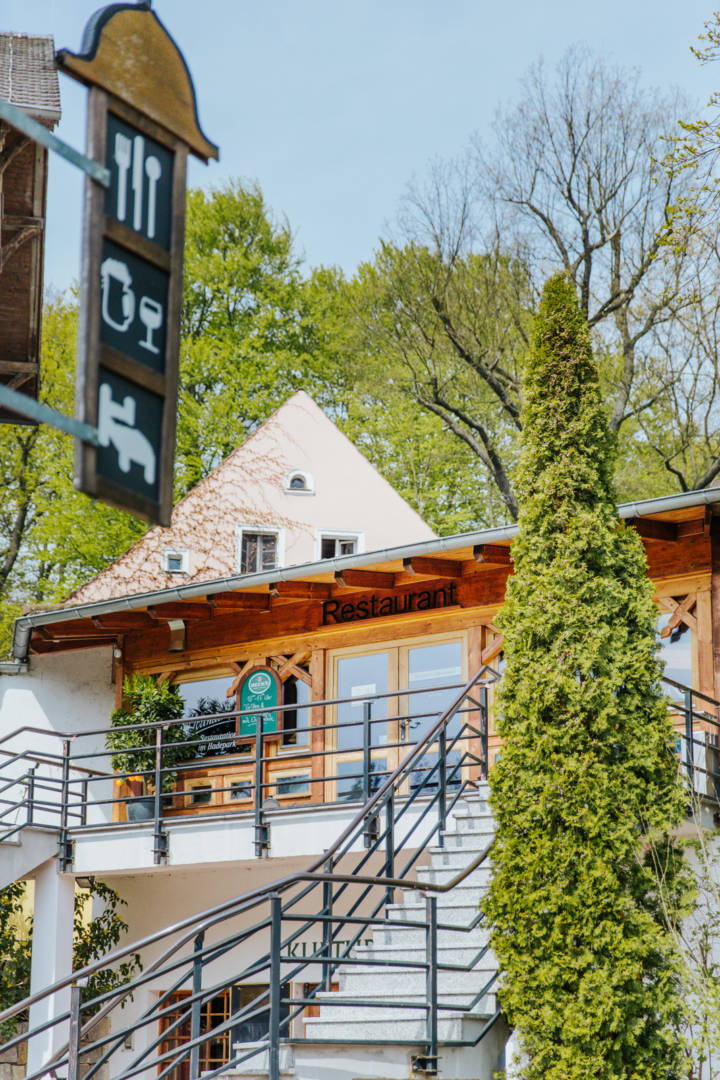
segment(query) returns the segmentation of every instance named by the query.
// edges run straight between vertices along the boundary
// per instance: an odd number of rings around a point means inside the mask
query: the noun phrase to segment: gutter
[[[498,543],[513,539],[518,533],[518,525],[506,525],[493,528],[452,535],[395,547],[311,562],[259,573],[230,575],[222,578],[96,602],[18,617],[15,622],[12,652],[16,662],[9,665],[13,674],[18,671],[18,662],[25,668],[33,627],[74,619],[91,619],[97,616],[175,601],[180,602],[237,589],[242,589],[289,581],[423,555],[439,554],[475,545]],[[709,488],[623,504],[617,507],[619,518],[627,519],[692,507],[720,503],[720,488]],[[5,674],[4,665],[0,665],[0,674]]]

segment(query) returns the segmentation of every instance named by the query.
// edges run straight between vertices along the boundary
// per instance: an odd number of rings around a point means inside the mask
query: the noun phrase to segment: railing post
[[[363,802],[367,802],[370,796],[371,749],[371,730],[372,702],[368,700],[363,702],[363,789],[362,794],[363,798]]]
[[[204,943],[205,931],[201,931],[194,939],[194,949],[192,988],[193,999],[191,1010],[191,1042],[198,1039],[200,1035],[202,1007],[202,1002],[199,995],[202,989],[202,974],[203,960],[201,954]],[[192,1047],[190,1055],[190,1077],[195,1078],[200,1077],[200,1044],[198,1043]]]
[[[89,795],[89,782],[87,778],[81,782],[81,825],[86,825],[87,823],[88,799]]]
[[[389,878],[394,878],[394,860],[395,856],[394,845],[394,796],[392,790],[388,794],[385,805],[386,811],[385,844],[386,853],[385,864],[385,876]],[[389,885],[386,889],[386,908],[393,903],[394,897],[394,888]]]
[[[79,1067],[80,1045],[80,1021],[81,987],[74,982],[71,987],[69,1032],[68,1041],[68,1080],[79,1080],[80,1072]]]
[[[689,778],[691,791],[693,794],[695,789],[694,766],[693,718],[693,712],[692,691],[686,690],[684,694],[685,716],[686,761],[686,766]]]
[[[280,1039],[281,974],[280,956],[281,952],[281,898],[274,894],[270,899],[271,917],[270,974],[269,1058],[268,1067],[268,1080],[280,1080],[280,1063],[279,1059]]]
[[[264,819],[263,805],[263,793],[264,789],[263,778],[263,716],[259,714],[256,720],[255,745],[255,820],[254,839],[255,853],[256,857],[262,857],[269,850],[269,831]]]
[[[37,765],[28,770],[27,778],[26,799],[26,825],[33,825],[34,815],[35,783],[35,777]]]
[[[447,761],[447,732],[446,725],[442,726],[438,738],[439,769],[438,814],[438,827],[437,842],[439,847],[444,847],[444,839],[446,827]]]
[[[333,929],[332,917],[333,913],[333,881],[325,881],[323,885],[323,902],[322,911],[324,918],[322,930],[322,947],[321,952],[322,958],[327,962],[323,964],[322,982],[324,990],[330,991],[332,981],[330,960],[332,959]],[[334,862],[331,856],[325,864],[325,872],[329,874],[333,873]]]
[[[363,701],[363,760],[362,793],[363,802],[367,803],[371,794],[371,772],[372,768],[371,745],[371,735],[372,701]],[[366,848],[370,847],[377,836],[377,815],[371,815],[365,819],[364,836],[364,844]]]
[[[162,827],[162,795],[163,777],[162,766],[164,733],[162,725],[157,727],[156,734],[154,781],[155,788],[154,795],[154,846],[153,853],[155,865],[160,865],[167,856],[168,852],[167,836]]]
[[[480,724],[481,735],[482,780],[487,781],[489,772],[489,753],[488,738],[489,720],[488,697],[488,690],[485,685],[481,689],[480,703],[481,701],[481,726]]]
[[[63,756],[61,780],[60,832],[59,845],[59,867],[62,872],[66,872],[72,863],[72,850],[69,835],[68,820],[69,808],[68,804],[69,794],[70,758],[70,740],[65,739],[62,744],[62,752]]]
[[[425,1067],[426,1073],[436,1074],[438,1063],[438,977],[437,918],[437,897],[433,895],[426,897],[426,1002],[427,1008],[426,1031],[427,1049]]]

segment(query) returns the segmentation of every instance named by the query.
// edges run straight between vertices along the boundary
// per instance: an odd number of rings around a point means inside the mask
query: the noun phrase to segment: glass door
[[[332,773],[336,776],[335,797],[336,801],[361,801],[364,793],[363,754],[365,735],[365,717],[368,706],[370,710],[369,738],[370,756],[370,793],[377,789],[393,760],[391,744],[397,742],[395,715],[396,707],[394,700],[387,698],[374,699],[374,695],[386,693],[396,687],[397,672],[391,662],[392,650],[336,657],[335,662],[335,697],[348,700],[334,708],[335,737]]]
[[[399,727],[403,741],[415,744],[430,730],[458,693],[458,686],[466,680],[463,641],[458,639],[441,641],[421,646],[408,646],[400,650],[400,681],[410,690],[419,692],[409,694],[402,699]],[[463,748],[468,744],[464,739],[451,748],[452,741],[461,732],[463,715],[456,715],[447,726],[447,741],[448,749],[446,764],[448,786],[457,786],[460,781],[460,764]],[[438,760],[437,744],[433,744],[418,762],[410,779],[410,790],[424,783],[431,789],[437,789],[438,780],[437,769],[433,772]]]

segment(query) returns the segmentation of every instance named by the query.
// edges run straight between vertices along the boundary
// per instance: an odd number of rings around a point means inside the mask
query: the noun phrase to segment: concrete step
[[[474,832],[462,831],[449,831],[444,834],[444,846],[436,845],[429,846],[427,850],[431,857],[437,852],[450,851],[455,851],[459,849],[481,851],[490,844],[495,834],[494,822],[488,821],[482,825],[482,831]]]
[[[355,954],[359,956],[364,954],[366,948],[370,951],[386,949],[393,951],[405,951],[418,948],[425,949],[425,925],[418,929],[400,926],[387,929],[376,927],[373,934],[373,945],[356,947]],[[450,948],[463,947],[479,949],[489,940],[489,928],[481,924],[469,931],[465,931],[459,926],[457,931],[438,930],[438,946],[441,951]]]
[[[340,969],[337,974],[340,992],[349,996],[380,1001],[394,995],[424,997],[426,974],[424,970],[417,968],[402,969],[352,966],[347,969]],[[478,991],[491,977],[497,968],[490,955],[486,955],[472,971],[438,971],[438,992],[441,999],[457,999],[466,1005]]]
[[[429,849],[430,859],[429,866],[433,868],[450,867],[458,871],[462,870],[472,862],[486,850],[493,834],[484,834],[489,838],[486,840],[473,834],[472,841],[465,846],[454,848],[445,847]],[[485,860],[489,862],[490,856]],[[471,834],[461,834],[467,836]]]
[[[391,1040],[396,1038],[406,1040],[417,1040],[420,1045],[426,1041],[426,1023],[424,1014],[417,1013],[415,1017],[411,1017],[352,1019],[311,1018],[305,1021],[306,1037],[314,1039],[346,1039]],[[445,1016],[441,1014],[438,1019],[438,1038],[440,1042],[454,1042],[473,1039],[480,1031],[486,1021],[485,1016],[451,1014]]]
[[[405,961],[409,963],[425,963],[426,954],[424,942],[413,947],[409,947],[405,944],[393,947],[379,946],[363,947],[354,951],[354,955],[358,960],[379,961],[387,961],[394,966]],[[471,964],[488,942],[484,941],[478,944],[465,944],[464,935],[458,935],[459,941],[454,945],[442,944],[438,943],[438,963],[467,965]],[[348,965],[347,970],[354,969],[355,965]],[[347,969],[340,967],[341,972]]]
[[[343,1024],[357,1023],[362,1030],[362,1024],[416,1020],[425,1021],[425,994],[404,992],[389,992],[384,995],[384,1001],[379,1001],[375,1006],[356,1006],[343,1004],[343,999],[355,1000],[355,996],[342,991],[318,995],[317,1000],[320,1005],[320,1017],[308,1019],[307,1024],[329,1023],[341,1030]],[[497,1007],[496,1001],[495,984],[487,994],[470,1009],[470,1004],[484,984],[480,983],[469,993],[445,994],[439,996],[438,1003],[446,1007],[439,1010],[439,1017],[450,1019],[464,1017],[482,1019],[493,1015]],[[401,1007],[384,1007],[384,1002],[392,1004],[393,999],[404,1002]]]
[[[425,866],[417,868],[417,881],[426,883],[444,885],[452,881],[472,860],[463,860],[461,866]],[[475,886],[488,887],[491,875],[491,867],[485,862],[470,873],[458,887],[466,886]]]

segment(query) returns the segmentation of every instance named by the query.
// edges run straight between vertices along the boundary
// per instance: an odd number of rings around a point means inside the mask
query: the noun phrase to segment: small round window
[[[295,474],[291,477],[289,486],[291,490],[307,490],[307,483],[305,477],[300,474]]]

